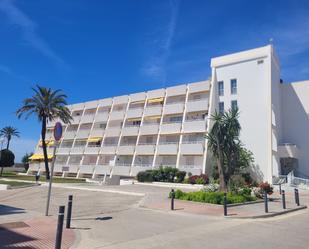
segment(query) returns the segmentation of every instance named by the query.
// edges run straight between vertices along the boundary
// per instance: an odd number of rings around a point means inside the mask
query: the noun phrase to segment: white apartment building
[[[73,120],[70,125],[65,126],[63,137],[57,150],[54,171],[56,175],[95,178],[107,175],[135,176],[139,171],[164,166],[171,166],[196,174],[210,171],[211,153],[207,153],[207,142],[204,138],[205,133],[212,127],[211,114],[216,111],[223,111],[237,106],[240,111],[241,139],[245,147],[253,152],[255,160],[255,170],[263,179],[271,182],[273,177],[294,170],[297,174],[309,175],[309,82],[282,83],[280,79],[280,65],[272,45],[211,59],[212,76],[210,80],[161,89],[70,105]],[[39,160],[43,157],[39,141],[28,172],[44,171],[44,163]],[[55,122],[48,124],[49,153],[52,158],[53,142],[52,129]]]

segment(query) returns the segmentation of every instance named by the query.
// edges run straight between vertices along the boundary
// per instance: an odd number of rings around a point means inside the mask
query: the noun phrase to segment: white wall
[[[219,101],[224,101],[226,111],[231,107],[231,100],[237,100],[240,112],[240,116],[239,120],[242,127],[240,138],[245,147],[254,153],[255,163],[263,175],[264,179],[270,182],[272,181],[272,172],[271,161],[272,156],[271,135],[271,87],[272,73],[279,73],[271,71],[271,61],[275,59],[272,54],[272,45],[239,53],[213,59],[212,64],[215,82],[213,82],[213,87],[218,88],[217,81],[224,81],[224,96],[220,96],[215,99],[217,109]],[[230,79],[237,79],[237,95],[230,95]],[[261,59],[264,63],[257,64]]]
[[[299,160],[298,167],[298,172],[307,176],[309,176],[309,81],[305,81],[301,82],[297,82],[290,84],[281,84],[282,92],[281,104],[282,106],[281,112],[282,116],[282,131],[283,135],[281,143],[292,143],[297,145],[299,152],[298,151]]]

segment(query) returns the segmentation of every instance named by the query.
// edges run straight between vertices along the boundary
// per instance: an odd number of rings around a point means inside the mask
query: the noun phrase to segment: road
[[[135,186],[101,187],[103,191],[109,192],[94,191],[98,186],[90,186],[85,190],[71,189],[58,187],[53,189],[51,213],[55,217],[58,205],[65,204],[69,194],[74,194],[73,215],[72,225],[77,236],[77,240],[73,248],[83,249],[87,248],[128,249],[150,248],[154,249],[165,248],[169,249],[222,248],[237,249],[242,248],[261,249],[273,249],[308,248],[309,240],[309,211],[305,210],[282,216],[265,219],[251,220],[227,219],[221,217],[186,213],[179,211],[174,212],[141,208],[139,205],[144,197],[139,194],[145,193],[157,196],[166,196],[169,189],[157,187],[153,188]],[[0,191],[0,203],[8,207],[17,208],[22,211],[9,215],[0,215],[0,223],[44,216],[47,187],[33,187],[18,190]],[[308,195],[301,200],[309,205],[309,199]],[[118,195],[117,191],[123,193]],[[127,190],[128,194],[122,192]]]

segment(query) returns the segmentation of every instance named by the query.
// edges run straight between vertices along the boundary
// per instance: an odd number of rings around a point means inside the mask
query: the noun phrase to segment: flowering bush
[[[204,193],[205,192],[217,192],[219,189],[219,184],[211,183],[207,185],[203,188]]]
[[[189,177],[189,183],[192,184],[203,184],[201,185],[207,184],[209,183],[209,179],[207,175],[205,174],[202,174],[198,175],[193,175]]]
[[[263,198],[265,192],[269,195],[271,195],[273,192],[273,187],[271,187],[271,185],[267,182],[263,182],[261,183],[260,183],[258,187],[254,188],[253,187],[253,192],[255,196],[259,198]]]

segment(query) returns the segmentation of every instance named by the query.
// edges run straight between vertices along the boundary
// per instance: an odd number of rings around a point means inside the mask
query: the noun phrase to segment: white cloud
[[[144,67],[142,68],[142,72],[147,75],[160,80],[164,82],[166,81],[166,64],[171,52],[171,48],[175,32],[177,24],[179,4],[178,0],[170,0],[170,9],[169,20],[167,24],[163,29],[158,32],[154,32],[152,39],[152,44],[156,47],[156,51],[153,51],[155,55],[151,57]]]
[[[34,48],[42,54],[50,59],[58,65],[65,67],[67,66],[61,57],[54,52],[47,42],[36,32],[37,24],[29,17],[23,12],[15,5],[13,0],[1,0],[0,5],[0,10],[5,14],[12,25],[19,27],[22,33],[24,40],[30,44]]]

